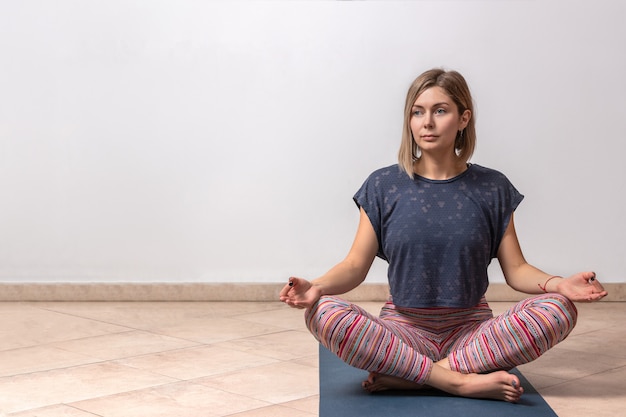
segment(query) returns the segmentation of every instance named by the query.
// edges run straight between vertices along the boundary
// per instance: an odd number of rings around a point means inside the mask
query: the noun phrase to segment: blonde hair
[[[399,167],[413,179],[414,173],[413,162],[419,158],[420,151],[413,137],[410,125],[412,114],[412,107],[419,95],[429,88],[437,86],[443,89],[456,105],[460,116],[469,109],[471,114],[467,125],[462,133],[457,135],[455,143],[456,156],[465,163],[470,159],[474,151],[476,143],[475,120],[475,115],[472,97],[468,86],[462,75],[455,71],[448,71],[441,69],[432,69],[423,73],[414,80],[408,91],[405,104],[401,146],[399,152]]]

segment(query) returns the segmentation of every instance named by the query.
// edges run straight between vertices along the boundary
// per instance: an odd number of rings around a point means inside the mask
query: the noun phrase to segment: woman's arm
[[[289,284],[284,287],[280,294],[280,300],[293,307],[307,308],[316,302],[323,295],[336,295],[345,293],[355,288],[363,282],[372,264],[378,250],[378,242],[375,232],[365,211],[361,208],[359,224],[353,244],[346,258],[332,268],[322,276],[310,282],[300,278],[290,278]]]
[[[517,236],[514,224],[514,217],[512,213],[511,218],[500,244],[497,256],[506,280],[507,284],[515,290],[529,294],[537,294],[545,292],[538,285],[545,286],[546,292],[556,292],[557,281],[563,278],[553,279],[549,280],[552,276],[527,263],[523,255]]]
[[[312,281],[312,285],[319,288],[321,295],[335,295],[345,293],[355,288],[364,281],[371,266],[378,250],[378,241],[374,230],[368,217],[361,207],[359,224],[353,244],[345,259],[332,268],[322,276]]]
[[[505,232],[498,251],[498,259],[508,285],[518,291],[529,294],[538,294],[550,292],[559,293],[574,301],[596,301],[607,295],[606,291],[599,284],[593,285],[595,278],[595,272],[581,272],[567,278],[548,274],[528,263],[523,256],[516,233],[514,223],[514,218],[512,214],[510,222]]]

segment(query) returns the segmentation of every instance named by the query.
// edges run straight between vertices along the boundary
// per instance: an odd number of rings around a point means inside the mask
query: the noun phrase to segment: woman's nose
[[[429,128],[434,126],[434,121],[433,114],[429,112],[427,112],[424,116],[423,122],[425,127],[429,127]]]

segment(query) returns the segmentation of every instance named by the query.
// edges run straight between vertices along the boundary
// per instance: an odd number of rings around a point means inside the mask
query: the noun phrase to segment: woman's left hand
[[[597,301],[605,297],[608,293],[598,281],[594,272],[581,272],[559,281],[557,287],[557,291],[571,300],[577,302],[590,302]]]

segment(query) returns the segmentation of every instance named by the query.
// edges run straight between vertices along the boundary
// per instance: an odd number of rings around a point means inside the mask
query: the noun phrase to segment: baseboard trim
[[[0,283],[0,301],[278,301],[278,294],[284,284],[280,283],[148,283],[144,284],[132,283]],[[364,284],[343,296],[352,301],[385,301],[388,296],[388,286],[384,284]],[[513,290],[504,283],[495,283],[490,285],[487,295],[488,301],[518,301],[528,296]],[[603,301],[626,302],[626,283],[603,284],[610,295]]]

